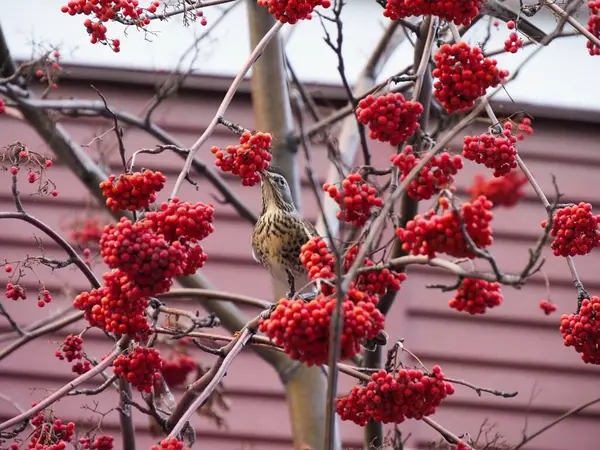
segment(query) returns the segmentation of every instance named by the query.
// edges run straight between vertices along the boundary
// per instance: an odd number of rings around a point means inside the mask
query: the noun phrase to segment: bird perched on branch
[[[302,288],[310,282],[306,269],[301,263],[299,259],[301,248],[309,239],[319,235],[314,226],[307,220],[301,216],[294,204],[289,186],[285,178],[281,175],[271,171],[264,171],[261,182],[262,198],[262,210],[252,234],[253,258],[269,271],[272,277],[284,285],[288,286],[287,297],[291,298],[297,290],[308,291]],[[314,286],[311,285],[310,291],[314,293]]]

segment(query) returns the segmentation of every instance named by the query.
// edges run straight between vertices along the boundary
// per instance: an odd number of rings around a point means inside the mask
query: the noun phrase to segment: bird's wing
[[[319,236],[319,234],[314,225],[306,219],[305,218],[301,218],[301,223],[308,238],[309,239],[314,237]]]

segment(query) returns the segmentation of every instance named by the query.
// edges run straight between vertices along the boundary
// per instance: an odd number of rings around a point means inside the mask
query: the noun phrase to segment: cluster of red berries
[[[156,445],[152,446],[150,450],[191,450],[185,446],[185,444],[181,441],[180,441],[173,437],[167,438],[160,442],[158,446]]]
[[[523,41],[519,38],[517,33],[513,31],[509,34],[509,38],[504,42],[504,50],[510,53],[516,53],[523,45]],[[507,21],[507,28],[510,30],[514,30],[516,25],[514,21]]]
[[[330,0],[287,0],[283,1],[279,0],[257,0],[258,5],[268,8],[268,12],[273,15],[276,19],[282,23],[294,24],[301,20],[310,20],[312,17],[312,12],[317,6],[321,6],[324,8],[329,8],[331,4]]]
[[[197,370],[198,366],[195,360],[186,354],[179,353],[174,357],[163,360],[162,376],[167,385],[171,388],[177,386],[183,385],[186,381],[189,375],[196,370]]]
[[[74,335],[68,335],[63,342],[58,350],[55,355],[59,360],[67,360],[67,362],[71,362],[75,360],[79,360],[83,358],[83,340],[80,336]]]
[[[308,302],[301,299],[294,300],[282,299],[271,313],[269,318],[260,320],[259,330],[264,333],[278,345],[282,346],[285,352],[293,359],[298,360],[308,365],[321,365],[327,363],[329,351],[329,334],[332,314],[336,304],[336,293],[329,295],[319,294],[312,300]],[[359,352],[362,344],[367,340],[375,338],[384,327],[384,317],[377,308],[378,298],[354,288],[350,288],[342,303],[343,327],[341,342],[341,360],[350,358]]]
[[[52,296],[50,292],[46,289],[40,289],[38,292],[38,307],[42,308],[44,306],[52,301]]]
[[[7,283],[6,288],[5,294],[6,298],[11,299],[15,301],[20,300],[26,300],[26,294],[25,289],[21,286],[17,284]]]
[[[92,441],[90,437],[86,436],[79,439],[79,442],[84,450],[113,450],[114,446],[114,437],[107,435],[100,435]]]
[[[166,178],[161,172],[155,172],[147,170],[142,173],[138,172],[133,173],[121,174],[118,178],[114,175],[110,175],[109,180],[100,183],[100,187],[106,200],[106,204],[114,213],[123,210],[134,211],[147,208],[156,200],[156,193],[163,188]]]
[[[407,188],[407,194],[412,198],[416,200],[427,200],[442,190],[451,186],[454,181],[454,176],[463,166],[461,155],[452,155],[446,152],[443,152],[434,156],[420,172],[417,177],[410,182]],[[391,155],[391,162],[400,169],[401,175],[400,180],[403,181],[421,160],[421,159],[414,155],[412,146],[406,146],[402,152],[396,155]]]
[[[476,256],[469,246],[461,226],[464,220],[464,229],[478,249],[484,249],[492,244],[492,230],[490,226],[493,215],[491,211],[493,204],[483,195],[471,202],[466,202],[461,205],[460,211],[446,210],[439,216],[432,210],[424,215],[418,215],[412,220],[407,223],[405,228],[398,228],[395,233],[403,243],[402,248],[407,252],[416,255],[426,255],[432,258],[438,253],[444,253],[457,258],[472,258]],[[446,203],[441,203],[443,207],[447,207]]]
[[[125,380],[141,392],[151,392],[156,380],[160,378],[160,372],[163,366],[162,360],[158,351],[151,348],[141,347],[137,347],[126,355],[120,354],[113,363],[113,372],[121,378]]]
[[[89,361],[85,360],[86,361],[77,361],[72,367],[72,372],[77,373],[75,374],[81,375],[91,370],[91,365]]]
[[[102,235],[104,227],[100,225],[101,221],[100,217],[95,217],[89,218],[81,222],[77,222],[72,225],[72,229],[70,233],[71,239],[81,246],[98,245],[100,239]]]
[[[557,305],[553,304],[547,300],[542,300],[539,305],[546,315],[549,315],[557,310]]]
[[[490,58],[484,58],[481,48],[475,47],[471,48],[465,41],[454,45],[444,44],[434,56],[436,67],[431,74],[437,79],[434,84],[434,95],[449,113],[464,111],[473,107],[475,100],[485,95],[488,88],[498,86],[508,75],[508,71],[497,68],[497,60]]]
[[[353,284],[357,289],[372,295],[383,296],[386,292],[391,291],[396,292],[400,290],[401,285],[407,278],[406,273],[400,273],[389,269],[385,268],[361,273]],[[346,274],[354,262],[360,249],[358,245],[354,245],[346,253],[342,269]],[[366,268],[376,266],[375,262],[366,256],[362,267]]]
[[[148,305],[148,298],[136,284],[132,283],[126,274],[119,269],[104,274],[104,287],[79,294],[75,299],[73,305],[78,309],[84,311],[84,318],[89,322],[90,326],[94,326],[109,332],[117,334],[127,334],[138,340],[144,339],[150,334],[151,330],[145,316],[145,311]]]
[[[326,243],[321,237],[317,236],[312,238],[305,244],[301,248],[300,261],[306,268],[310,279],[315,280],[320,278],[327,279],[331,279],[335,277],[335,266],[336,260],[334,255],[330,253]],[[402,282],[406,280],[406,274],[384,268],[359,274],[352,286],[361,291],[374,295],[384,295],[388,290],[393,291],[398,291]],[[346,274],[354,262],[360,249],[356,244],[348,250],[344,256],[342,271]],[[323,294],[332,294],[333,290],[330,285],[324,284],[321,287]],[[376,265],[370,258],[365,257],[362,267],[371,267]]]
[[[61,11],[72,16],[81,14],[94,17],[94,19],[85,19],[84,25],[88,33],[91,36],[90,41],[94,44],[98,42],[106,43],[116,52],[120,52],[120,42],[116,39],[108,42],[106,34],[107,30],[104,23],[110,21],[119,20],[138,27],[144,27],[150,23],[150,19],[146,13],[155,13],[160,3],[159,1],[154,1],[146,8],[139,8],[139,0],[71,0],[68,4],[61,7]]]
[[[6,106],[3,100],[1,98],[0,101],[0,114],[5,113],[6,111]]]
[[[500,305],[502,301],[502,294],[499,282],[488,282],[483,280],[468,278],[464,278],[455,295],[449,302],[450,307],[459,311],[465,311],[472,315],[485,313],[487,309],[496,307]]]
[[[463,25],[468,26],[475,17],[479,15],[481,5],[485,0],[459,0],[450,2],[439,0],[388,0],[385,8],[383,14],[392,20],[396,20],[408,17],[413,17],[425,15],[433,15],[449,22],[453,22],[457,25]]]
[[[531,125],[532,121],[529,117],[524,117],[517,127],[519,131],[517,135],[517,139],[520,140],[524,140],[526,134],[527,135],[531,135],[534,133],[534,129]]]
[[[512,135],[512,123],[506,122],[504,125],[502,134],[496,135],[487,133],[477,136],[464,136],[463,156],[467,159],[494,170],[493,174],[496,178],[505,175],[517,166],[516,158],[517,152],[515,145],[517,138]]]
[[[358,227],[363,227],[372,214],[372,207],[383,207],[383,200],[379,198],[376,188],[365,182],[359,173],[354,173],[347,176],[341,183],[341,191],[337,186],[325,183],[322,188],[327,194],[336,201],[340,207],[340,211],[337,212],[337,218]]]
[[[564,341],[564,345],[573,347],[578,354],[580,352],[583,362],[597,365],[600,364],[600,336],[598,316],[600,309],[600,299],[594,296],[589,299],[584,299],[581,304],[580,310],[577,314],[563,315],[561,317],[560,331]]]
[[[399,93],[389,93],[376,98],[371,94],[359,101],[356,111],[357,120],[361,123],[368,126],[371,139],[387,142],[394,146],[398,145],[414,134],[421,127],[418,121],[423,111],[423,107],[421,103],[417,102],[408,101]]]
[[[31,419],[31,423],[35,429],[27,446],[28,449],[43,450],[64,450],[67,444],[73,440],[75,433],[75,424],[71,422],[65,424],[60,419],[56,419],[48,413],[44,411],[40,411]],[[11,450],[19,450],[19,445],[15,443],[10,446]],[[33,407],[38,403],[33,403]]]
[[[454,450],[472,450],[472,448],[462,441],[459,441],[456,446]]]
[[[147,214],[144,219],[153,223],[152,228],[160,234],[164,235],[168,241],[173,242],[182,238],[194,243],[208,237],[214,230],[212,223],[214,219],[214,208],[212,204],[206,204],[199,202],[195,204],[191,204],[187,202],[181,202],[177,197],[172,199],[171,203],[161,203],[159,211],[154,211]]]
[[[471,197],[471,202],[482,195],[486,197],[492,202],[494,207],[502,206],[507,207],[511,207],[517,204],[520,199],[524,197],[525,193],[523,188],[527,183],[528,179],[517,171],[511,171],[506,175],[499,177],[493,177],[486,180],[482,174],[475,175],[473,185],[467,190]]]
[[[204,12],[200,10],[196,12],[196,16],[197,18],[201,18],[200,22],[201,26],[206,26],[208,22],[206,18],[204,16]]]
[[[577,205],[562,208],[557,210],[553,219],[552,228],[549,234],[554,237],[551,247],[555,256],[568,256],[585,255],[591,252],[594,247],[600,245],[600,235],[598,231],[600,216],[594,216],[592,213],[592,206],[588,203],[581,202]],[[542,221],[541,226],[545,228],[548,221]]]
[[[414,419],[419,420],[434,413],[444,399],[455,392],[452,385],[444,380],[444,376],[439,366],[434,366],[431,374],[425,374],[421,371],[412,369],[408,370],[401,369],[395,375],[382,370],[371,375],[371,381],[364,387],[355,386],[349,395],[337,399],[337,412],[342,420],[350,420],[363,427],[369,419],[384,423],[402,423],[406,419]]]
[[[588,25],[587,30],[594,36],[600,40],[600,1],[596,0],[597,1],[589,1],[588,6],[590,10],[590,17],[588,21]],[[591,56],[600,56],[600,47],[597,46],[592,42],[588,40],[586,45]]]
[[[253,134],[246,130],[240,137],[240,145],[228,146],[223,150],[217,147],[212,147],[211,152],[215,155],[216,159],[215,164],[224,172],[231,172],[241,178],[242,185],[247,186],[253,186],[261,181],[261,172],[269,167],[272,157],[270,150],[272,139],[271,134],[259,132]]]

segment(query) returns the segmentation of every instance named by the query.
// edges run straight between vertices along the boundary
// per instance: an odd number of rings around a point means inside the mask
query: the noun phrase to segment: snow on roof
[[[0,21],[14,58],[20,60],[29,59],[36,44],[42,43],[61,46],[62,63],[125,70],[164,72],[191,66],[195,75],[235,76],[250,53],[246,2],[238,0],[232,10],[215,26],[216,21],[232,4],[206,8],[204,13],[209,25],[203,28],[198,21],[185,28],[180,15],[163,22],[154,21],[148,29],[154,33],[144,33],[132,28],[127,29],[118,23],[107,23],[108,36],[121,39],[121,52],[116,54],[106,47],[89,43],[83,23],[84,16],[72,17],[59,11],[65,0],[31,0],[11,3],[11,8],[4,8]],[[504,92],[498,94],[497,99],[542,107],[577,110],[583,112],[598,113],[600,109],[600,90],[596,88],[600,72],[600,57],[590,57],[587,52],[585,37],[577,36],[557,39],[533,58]],[[316,14],[311,21],[302,21],[293,26],[287,25],[283,28],[287,54],[300,79],[305,82],[326,85],[339,85],[336,56],[323,41],[324,32]],[[347,4],[343,10],[344,30],[344,53],[347,76],[351,84],[355,81],[389,20],[382,16],[382,8],[373,0],[346,0]],[[409,64],[412,58],[412,50],[409,42],[405,40],[392,55],[381,71],[379,79],[383,80]],[[530,46],[516,53],[497,56],[500,66],[509,70],[514,69],[535,47]],[[501,48],[509,32],[502,21],[498,29],[494,28],[486,49]],[[543,9],[531,20],[548,33],[554,29],[556,22],[551,14]],[[480,42],[485,38],[488,20],[482,20],[465,38],[472,43]],[[200,36],[209,31],[208,36],[198,45],[199,51],[194,60],[192,51],[182,61],[182,56]],[[587,21],[587,9],[584,5],[576,18],[585,25]],[[514,8],[518,2],[510,0],[506,4]],[[327,24],[334,34],[333,25]]]

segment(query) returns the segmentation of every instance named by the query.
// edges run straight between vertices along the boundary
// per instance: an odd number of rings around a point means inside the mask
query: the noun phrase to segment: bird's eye
[[[284,186],[285,184],[285,182],[283,178],[279,178],[278,181],[280,185]]]

